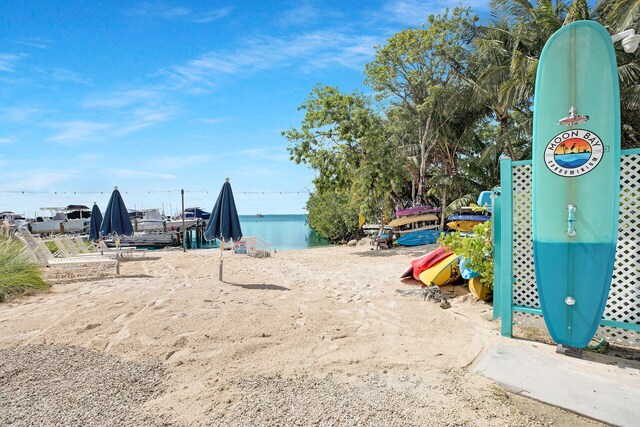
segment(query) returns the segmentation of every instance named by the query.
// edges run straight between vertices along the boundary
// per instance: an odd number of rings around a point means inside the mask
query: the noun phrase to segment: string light
[[[72,194],[76,195],[81,194],[105,194],[105,191],[41,191],[19,190],[0,190],[0,194],[46,194],[61,195]],[[309,190],[301,191],[234,191],[234,194],[308,194]],[[141,190],[139,191],[126,191],[125,194],[140,194],[165,193],[178,192],[181,190]],[[209,194],[209,190],[184,190],[189,193],[200,193]]]

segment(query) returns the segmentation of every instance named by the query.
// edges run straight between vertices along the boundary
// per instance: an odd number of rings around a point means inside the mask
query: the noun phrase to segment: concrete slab
[[[484,375],[503,385],[507,390],[611,424],[622,426],[640,426],[640,364],[615,358],[589,353],[581,360],[557,354],[554,346],[523,341],[512,340],[508,343],[495,343],[475,366],[474,371]]]

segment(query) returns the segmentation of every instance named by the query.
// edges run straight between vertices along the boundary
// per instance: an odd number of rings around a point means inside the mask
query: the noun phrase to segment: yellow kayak
[[[486,286],[482,284],[479,275],[469,280],[468,284],[470,293],[476,297],[484,301],[488,300],[492,295],[492,290]]]
[[[473,229],[473,227],[486,221],[463,220],[461,221],[453,221],[446,224],[449,228],[459,231],[464,232],[471,232]]]
[[[452,254],[432,267],[422,272],[419,276],[420,279],[425,285],[430,286],[436,285],[441,286],[451,283],[461,276],[458,264],[460,256]]]

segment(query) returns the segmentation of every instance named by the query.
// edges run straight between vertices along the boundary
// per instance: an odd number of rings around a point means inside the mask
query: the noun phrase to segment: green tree
[[[417,173],[409,167],[409,175],[415,181],[411,186],[415,188],[413,203],[425,203],[425,191],[429,172],[436,165],[440,165],[444,173],[456,173],[457,141],[450,141],[451,133],[447,128],[449,116],[460,105],[453,95],[456,89],[455,71],[466,67],[468,56],[468,44],[473,36],[477,17],[467,8],[455,8],[441,15],[430,16],[426,25],[401,31],[390,38],[385,45],[377,49],[375,59],[366,66],[366,83],[376,91],[378,99],[385,100],[392,108],[398,107],[406,110],[409,116],[404,116],[404,122],[411,126],[399,130],[400,136],[395,138],[404,140],[406,146],[412,143],[411,159],[417,159]],[[446,200],[446,189],[442,194]]]
[[[323,193],[312,193],[307,201],[308,219],[309,225],[313,229],[321,236],[335,242],[348,240],[356,234],[358,223],[358,209],[350,201],[349,195],[332,191],[328,191]]]
[[[335,193],[349,197],[349,206],[355,209],[355,224],[359,213],[371,218],[378,218],[393,207],[402,197],[403,185],[407,178],[402,162],[393,143],[389,141],[387,129],[388,120],[373,108],[371,99],[358,93],[346,94],[333,87],[316,86],[300,109],[305,110],[305,116],[299,128],[293,128],[282,133],[290,142],[289,151],[294,162],[308,164],[319,173],[313,181],[317,191],[316,197],[322,197],[326,194]],[[322,237],[333,238],[320,230],[315,229]],[[318,209],[318,203],[309,204],[309,209]]]

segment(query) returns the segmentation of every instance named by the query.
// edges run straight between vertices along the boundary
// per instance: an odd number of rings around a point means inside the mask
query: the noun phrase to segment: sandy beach
[[[369,246],[335,246],[275,253],[271,258],[260,259],[225,253],[224,282],[218,281],[219,250],[149,252],[147,256],[122,263],[121,277],[55,285],[51,291],[0,305],[0,425],[427,425],[598,425],[574,414],[509,393],[470,370],[491,343],[506,339],[499,336],[499,323],[491,321],[491,306],[464,294],[464,289],[443,289],[452,307],[443,310],[438,302],[426,301],[416,292],[397,292],[420,289],[397,279],[410,260],[425,253],[425,248],[371,251]]]

